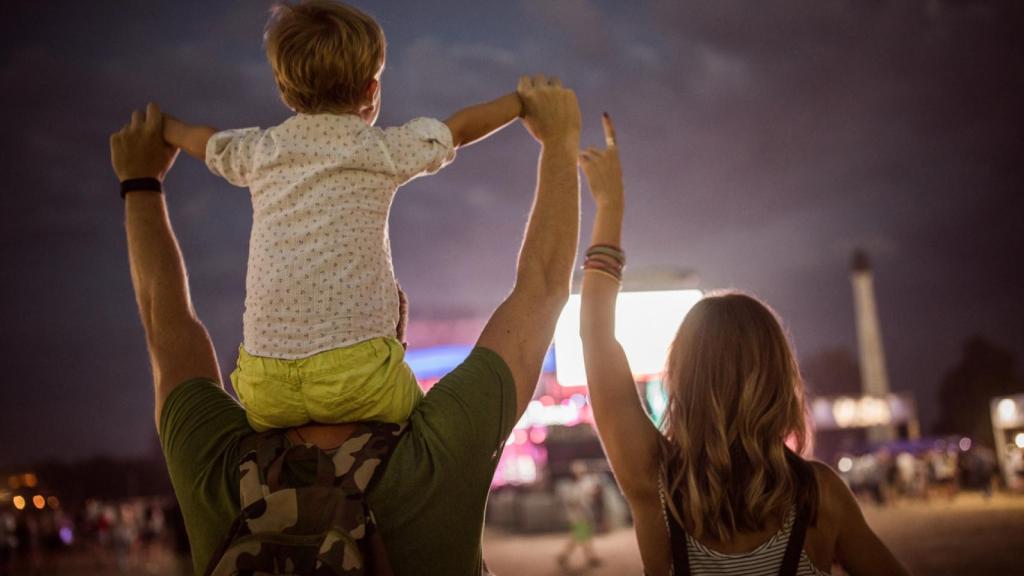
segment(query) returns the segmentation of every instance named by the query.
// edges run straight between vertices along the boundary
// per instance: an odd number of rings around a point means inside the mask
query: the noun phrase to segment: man
[[[558,80],[537,76],[520,78],[519,92],[524,102],[526,128],[541,145],[535,198],[519,257],[515,285],[489,321],[468,359],[433,387],[411,415],[409,425],[368,497],[396,574],[479,574],[482,566],[481,537],[488,488],[504,442],[533,395],[559,313],[568,297],[579,228],[579,187],[576,166],[580,130],[579,109],[574,93],[562,87]],[[179,152],[162,142],[162,113],[151,103],[145,112],[134,111],[131,122],[111,137],[112,164],[120,182],[132,181],[125,196],[125,220],[132,280],[153,368],[157,425],[173,485],[185,517],[197,573],[204,570],[239,512],[238,463],[255,438],[242,409],[223,389],[214,347],[191,302],[184,264],[159,187]],[[289,438],[312,442],[325,450],[338,446],[352,431],[351,425],[313,425],[290,431]]]

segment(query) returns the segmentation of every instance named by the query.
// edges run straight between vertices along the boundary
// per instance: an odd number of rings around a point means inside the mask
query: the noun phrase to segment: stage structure
[[[553,347],[545,357],[537,393],[508,439],[494,477],[493,486],[532,484],[545,478],[567,474],[573,458],[604,462],[603,452],[592,428],[593,419],[586,393],[586,381],[579,330],[580,296],[574,293],[570,298],[557,324]],[[653,421],[658,424],[664,412],[666,400],[661,377],[668,351],[679,325],[689,310],[703,295],[698,289],[646,289],[652,285],[677,285],[681,283],[666,281],[663,273],[656,282],[638,283],[635,279],[620,296],[617,308],[616,333],[631,363],[639,392]],[[427,389],[462,362],[470,352],[483,320],[451,321],[443,339],[468,342],[456,344],[442,344],[437,339],[429,342],[434,345],[417,347],[415,343],[438,333],[438,327],[429,321],[423,326],[413,326],[413,335],[423,331],[425,336],[412,338],[406,359],[423,388]],[[465,326],[456,331],[453,327],[461,323]]]

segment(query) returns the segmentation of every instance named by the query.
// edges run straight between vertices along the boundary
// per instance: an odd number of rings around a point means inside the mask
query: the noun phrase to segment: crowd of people
[[[188,554],[188,541],[179,509],[172,498],[140,498],[118,502],[88,501],[75,512],[59,509],[8,511],[0,512],[0,574],[45,573],[54,570],[57,566],[84,565],[107,571],[160,573],[177,558]]]
[[[936,440],[931,447],[921,450],[895,450],[884,448],[861,455],[844,455],[839,458],[837,467],[842,477],[856,494],[865,500],[884,505],[906,500],[954,499],[961,490],[979,491],[987,497],[992,495],[998,476],[998,468],[994,452],[989,448],[972,444],[966,440],[961,442]]]

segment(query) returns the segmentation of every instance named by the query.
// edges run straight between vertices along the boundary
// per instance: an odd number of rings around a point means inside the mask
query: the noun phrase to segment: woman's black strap
[[[808,527],[809,515],[809,511],[807,506],[799,506],[796,513],[796,517],[790,533],[779,574],[782,576],[796,576],[805,541],[806,532]]]
[[[672,572],[673,576],[690,576],[690,570],[688,554],[688,544],[685,532],[681,526],[671,514],[669,508],[663,504],[663,509],[669,529],[670,537],[670,543],[672,554]]]

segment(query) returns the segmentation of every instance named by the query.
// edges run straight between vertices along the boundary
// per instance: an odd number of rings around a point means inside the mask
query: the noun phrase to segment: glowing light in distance
[[[71,528],[66,526],[60,528],[59,533],[60,540],[66,545],[71,545],[74,539],[73,536],[73,532]]]
[[[45,500],[48,506],[54,509],[59,509],[60,505],[59,499],[55,496],[50,496]]]
[[[1016,434],[1015,439],[1015,445],[1019,448],[1024,449],[1024,432]]]
[[[26,502],[23,496],[18,495],[13,498],[13,503],[14,507],[18,510],[22,510],[25,508]]]
[[[969,450],[972,446],[972,442],[970,438],[964,437],[959,440],[958,445],[961,451],[965,452]]]
[[[35,507],[40,510],[44,508],[46,504],[45,498],[41,495],[36,494],[32,499],[32,502]]]
[[[1004,423],[1008,423],[1014,420],[1017,416],[1018,409],[1015,401],[1010,398],[1003,398],[997,405],[997,412],[1000,418]]]
[[[519,455],[512,460],[509,464],[511,469],[507,471],[506,476],[508,480],[527,484],[535,482],[537,478],[537,470],[536,463],[533,458],[527,455]]]
[[[835,422],[840,428],[873,426],[889,424],[892,420],[892,413],[888,402],[883,398],[865,396],[859,399],[844,397],[836,399],[832,407],[832,415]]]
[[[851,458],[843,456],[845,457],[840,458],[838,462],[838,467],[839,471],[844,473],[848,472],[852,469],[853,465],[853,461]]]
[[[20,478],[17,476],[10,476],[8,479],[8,486],[12,489],[18,489],[20,486]]]
[[[615,336],[622,345],[633,371],[637,375],[656,375],[663,371],[668,351],[682,320],[689,311],[703,296],[699,289],[625,292],[619,294],[616,307],[615,326]],[[571,295],[559,318],[554,338],[557,381],[564,386],[579,386],[586,384],[586,378],[579,332],[580,308],[580,295]]]
[[[539,426],[562,425],[572,425],[578,422],[580,417],[580,408],[570,400],[568,404],[545,406],[540,401],[534,400],[529,403],[526,412],[514,428],[519,429]]]
[[[36,475],[32,473],[28,473],[23,476],[23,481],[24,485],[31,488],[36,486],[38,481]]]
[[[530,430],[529,435],[529,440],[534,444],[542,444],[546,438],[546,429],[538,427]]]
[[[528,438],[528,434],[525,430],[519,429],[519,430],[513,430],[514,444],[519,445],[525,444]]]

